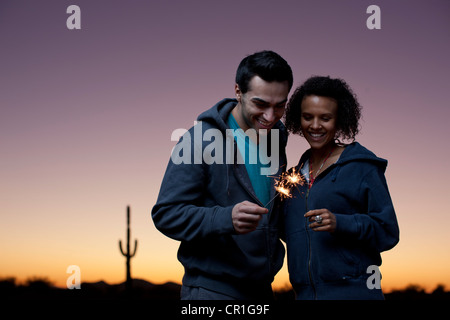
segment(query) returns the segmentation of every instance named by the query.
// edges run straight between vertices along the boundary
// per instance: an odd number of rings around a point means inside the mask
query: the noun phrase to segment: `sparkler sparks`
[[[302,174],[296,172],[294,167],[291,172],[289,174],[285,173],[282,175],[282,179],[284,177],[288,185],[292,187],[298,185],[303,185],[305,181],[305,180]]]
[[[267,207],[278,195],[283,199],[288,198],[292,198],[292,194],[291,190],[298,185],[302,186],[305,182],[305,178],[303,176],[300,172],[296,172],[295,167],[293,169],[287,172],[282,173],[279,180],[277,178],[275,181],[275,189],[278,193],[264,206]]]
[[[292,196],[290,192],[290,189],[287,188],[282,186],[276,186],[275,188],[278,193],[283,197],[287,198],[291,198]]]

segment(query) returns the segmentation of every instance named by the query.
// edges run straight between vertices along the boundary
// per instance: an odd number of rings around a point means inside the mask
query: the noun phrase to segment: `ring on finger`
[[[316,223],[321,224],[323,220],[323,219],[320,215],[316,215],[315,217],[315,221]]]

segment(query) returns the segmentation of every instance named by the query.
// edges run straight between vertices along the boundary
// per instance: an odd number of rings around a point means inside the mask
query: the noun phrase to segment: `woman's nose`
[[[313,119],[311,127],[314,129],[319,129],[321,125],[320,126],[320,122],[319,119],[315,119],[317,118]]]

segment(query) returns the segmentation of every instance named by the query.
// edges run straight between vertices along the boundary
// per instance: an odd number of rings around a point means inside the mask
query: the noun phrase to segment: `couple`
[[[395,246],[400,236],[396,217],[384,174],[388,162],[378,157],[356,142],[345,145],[339,139],[354,140],[358,130],[360,107],[352,91],[344,81],[327,77],[312,77],[296,90],[288,101],[287,97],[293,84],[292,70],[286,61],[274,51],[262,51],[246,57],[241,61],[236,74],[235,99],[224,99],[198,117],[203,131],[213,128],[225,133],[227,129],[235,129],[234,143],[235,159],[241,155],[248,161],[206,164],[205,162],[176,163],[170,160],[163,179],[158,199],[152,210],[152,216],[156,227],[165,235],[181,242],[177,256],[185,268],[180,299],[195,300],[239,300],[273,299],[271,283],[282,266],[285,252],[281,239],[286,242],[289,274],[297,299],[384,299],[381,289],[367,287],[368,266],[381,264],[380,253]],[[274,183],[286,169],[286,153],[287,131],[304,136],[311,148],[303,154],[295,170],[302,173],[305,183],[292,189],[292,197],[281,201],[274,188]],[[273,175],[263,175],[261,169],[268,165],[258,156],[256,163],[250,163],[245,155],[260,151],[260,135],[276,133],[279,137],[277,143],[269,143],[268,150],[279,154],[279,170]],[[193,150],[203,150],[207,144],[191,141]],[[249,138],[244,132],[251,128],[262,134]],[[286,127],[280,120],[284,115]]]

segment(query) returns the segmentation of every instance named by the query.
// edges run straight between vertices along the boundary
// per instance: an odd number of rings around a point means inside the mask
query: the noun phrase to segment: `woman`
[[[285,226],[290,280],[296,293],[297,299],[384,299],[379,283],[381,276],[376,266],[381,265],[381,252],[393,248],[399,241],[399,231],[396,217],[384,174],[388,162],[378,157],[355,141],[355,137],[359,130],[360,106],[354,94],[343,80],[326,77],[312,77],[296,90],[288,102],[286,113],[286,126],[289,132],[303,136],[310,145],[310,149],[303,154],[295,171],[300,171],[306,180],[304,184],[293,189],[292,197],[285,202]],[[341,140],[354,141],[347,145],[342,144]]]

